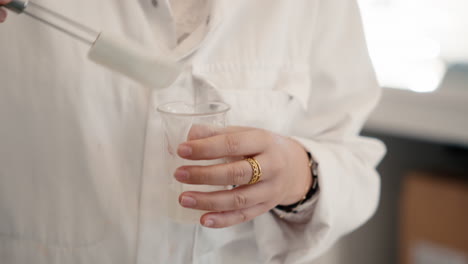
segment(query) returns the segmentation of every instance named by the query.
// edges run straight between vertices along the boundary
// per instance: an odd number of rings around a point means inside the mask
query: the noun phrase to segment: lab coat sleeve
[[[379,176],[375,169],[385,153],[385,147],[380,141],[360,136],[359,134],[366,119],[379,100],[381,92],[376,80],[368,54],[357,4],[355,0],[320,0],[316,23],[312,29],[313,38],[309,56],[310,66],[310,95],[307,108],[297,121],[292,136],[302,144],[319,164],[319,179],[320,191],[315,202],[311,202],[308,208],[303,209],[302,218],[289,221],[287,217],[281,218],[273,212],[258,217],[254,222],[255,230],[260,254],[266,263],[308,263],[320,255],[342,236],[356,229],[371,217],[378,205],[380,186]]]

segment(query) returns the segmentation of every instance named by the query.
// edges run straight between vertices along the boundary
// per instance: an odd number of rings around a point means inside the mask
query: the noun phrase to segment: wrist
[[[294,162],[293,170],[290,171],[290,183],[287,194],[281,201],[278,205],[289,205],[294,204],[304,199],[304,198],[312,186],[313,184],[313,179],[310,167],[311,163],[310,162],[309,154],[305,148],[298,142],[294,140],[291,140],[295,149],[295,154],[292,159]]]
[[[292,204],[285,205],[281,204],[276,207],[278,209],[283,211],[287,213],[298,213],[297,208],[298,208],[303,204],[310,200],[317,192],[319,188],[318,183],[318,163],[314,161],[310,153],[308,151],[307,154],[309,162],[308,164],[309,172],[310,185],[307,185],[308,189],[306,190],[306,194],[298,201]]]
[[[313,184],[313,180],[310,172],[303,177],[303,180],[298,183],[295,188],[292,188],[290,194],[278,204],[281,206],[288,206],[299,202],[304,199],[304,198],[312,186]]]

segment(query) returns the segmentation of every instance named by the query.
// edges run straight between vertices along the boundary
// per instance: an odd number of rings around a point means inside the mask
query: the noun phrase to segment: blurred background
[[[380,83],[385,88],[381,102],[366,125],[363,134],[384,140],[388,149],[388,154],[379,167],[382,179],[382,186],[380,206],[375,215],[368,223],[342,240],[317,263],[324,263],[433,264],[468,264],[468,0],[359,0],[370,52]]]

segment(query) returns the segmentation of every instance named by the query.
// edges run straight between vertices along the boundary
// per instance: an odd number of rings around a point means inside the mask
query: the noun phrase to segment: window
[[[370,54],[376,70],[379,81],[383,87],[406,89],[418,92],[431,92],[437,89],[450,63],[468,62],[468,0],[359,0],[361,8]]]

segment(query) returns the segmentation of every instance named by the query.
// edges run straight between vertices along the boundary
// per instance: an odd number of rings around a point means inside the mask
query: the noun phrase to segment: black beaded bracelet
[[[309,160],[309,166],[311,170],[313,184],[307,193],[301,200],[296,203],[289,205],[284,206],[280,205],[277,205],[276,208],[283,211],[287,213],[298,213],[297,208],[301,205],[303,204],[311,198],[317,192],[319,188],[318,181],[318,163],[314,161],[310,153],[308,151],[307,153]]]

